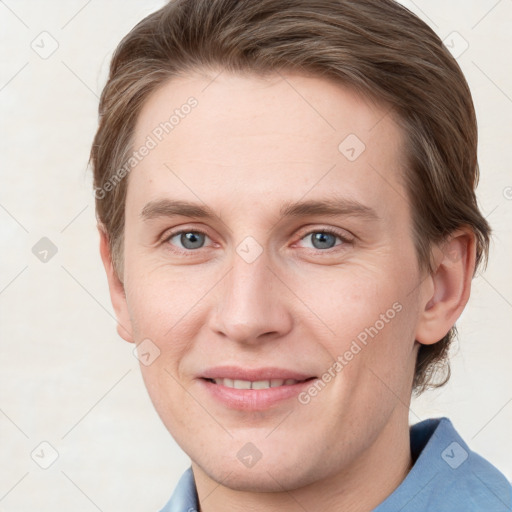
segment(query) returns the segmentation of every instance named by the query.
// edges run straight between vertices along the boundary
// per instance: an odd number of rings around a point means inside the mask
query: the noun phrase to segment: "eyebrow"
[[[162,199],[160,200],[150,201],[145,205],[140,214],[143,220],[149,220],[162,217],[184,216],[189,217],[211,219],[217,218],[217,216],[208,206],[186,201],[166,199]]]
[[[292,202],[285,203],[281,208],[279,213],[280,217],[304,217],[317,215],[334,216],[356,216],[368,220],[377,220],[379,217],[375,210],[355,200],[344,198],[331,198],[323,200],[312,200]],[[207,205],[180,200],[162,199],[148,202],[143,208],[140,215],[144,221],[162,217],[168,217],[181,216],[205,219],[215,219],[220,218]]]
[[[319,215],[332,216],[358,216],[370,220],[377,220],[379,217],[375,210],[355,200],[339,197],[341,198],[333,198],[322,200],[313,200],[294,202],[287,202],[281,209],[279,214],[283,217],[295,217]]]

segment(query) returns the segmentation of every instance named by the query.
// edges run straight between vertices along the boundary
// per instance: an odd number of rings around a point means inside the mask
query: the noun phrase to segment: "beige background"
[[[139,20],[161,5],[160,1],[113,0],[35,1],[7,0],[0,3],[2,58],[0,69],[1,149],[0,223],[2,244],[0,275],[0,511],[156,511],[167,501],[177,480],[189,462],[161,424],[144,389],[132,348],[117,337],[106,283],[97,248],[91,178],[86,162],[97,120],[96,108],[112,51],[125,33]],[[449,416],[465,440],[512,479],[512,378],[510,374],[512,355],[512,265],[512,175],[511,171],[512,77],[510,70],[512,39],[512,0],[417,0],[403,2],[462,52],[458,59],[472,89],[479,119],[481,180],[478,200],[495,233],[488,271],[475,278],[472,300],[459,322],[461,343],[453,357],[453,379],[443,391],[432,392],[411,404],[411,423],[431,416]],[[31,249],[43,237],[49,238],[59,251],[45,263],[36,258]],[[47,470],[39,467],[52,462],[52,455],[59,456]]]

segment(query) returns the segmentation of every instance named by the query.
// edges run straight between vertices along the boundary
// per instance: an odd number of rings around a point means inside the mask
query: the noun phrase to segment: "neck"
[[[412,460],[410,452],[410,439],[407,411],[400,407],[400,411],[396,410],[376,440],[350,465],[324,479],[316,481],[299,488],[285,489],[281,492],[255,493],[231,489],[213,480],[193,462],[192,467],[200,504],[200,512],[240,512],[249,510],[255,512],[294,512],[308,510],[321,510],[325,512],[369,512],[387,498],[402,482],[412,467]]]

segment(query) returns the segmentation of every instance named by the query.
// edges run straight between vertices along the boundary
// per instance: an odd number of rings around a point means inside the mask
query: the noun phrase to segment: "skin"
[[[149,133],[192,95],[199,105],[130,172],[127,193],[123,275],[115,275],[106,236],[100,224],[101,252],[122,338],[137,343],[149,338],[161,352],[150,366],[140,365],[148,392],[164,424],[191,460],[202,511],[273,511],[322,510],[369,511],[383,501],[402,481],[412,466],[409,448],[408,411],[418,343],[435,343],[447,333],[467,303],[475,255],[474,237],[470,231],[461,229],[433,251],[435,271],[430,275],[421,273],[413,243],[411,212],[403,182],[403,135],[387,109],[325,79],[291,73],[261,77],[223,73],[216,77],[198,73],[170,81],[151,95],[138,118],[133,145],[140,148]],[[307,405],[291,398],[264,411],[235,411],[212,399],[197,376],[208,367],[227,364],[253,368],[277,366],[321,377],[350,347],[353,340],[397,302],[402,308]],[[293,201],[334,199],[359,203],[373,210],[374,217],[351,212],[339,215],[280,216],[280,207]],[[165,199],[189,201],[208,206],[216,214],[213,219],[160,215],[145,220],[141,213],[148,203]],[[355,134],[367,147],[355,161],[349,161],[337,148],[348,134]],[[206,231],[203,247],[187,249],[170,230]],[[251,235],[263,252],[250,264],[236,252],[237,246]],[[261,453],[261,459],[249,469],[237,459],[237,452],[250,441]],[[336,229],[343,238],[328,237],[328,247],[315,245],[311,235],[323,229]]]

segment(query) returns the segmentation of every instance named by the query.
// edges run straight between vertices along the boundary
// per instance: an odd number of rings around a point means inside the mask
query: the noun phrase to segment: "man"
[[[410,396],[447,381],[446,356],[455,323],[469,299],[471,278],[487,254],[490,229],[478,209],[474,189],[477,181],[476,122],[470,92],[458,65],[430,28],[392,0],[237,0],[175,0],[141,22],[124,39],[115,53],[100,105],[101,120],[91,153],[102,255],[121,337],[138,345],[143,377],[157,412],[192,463],[163,511],[309,510],[335,511],[511,510],[511,486],[495,467],[470,450],[447,418],[430,420],[408,427]]]

